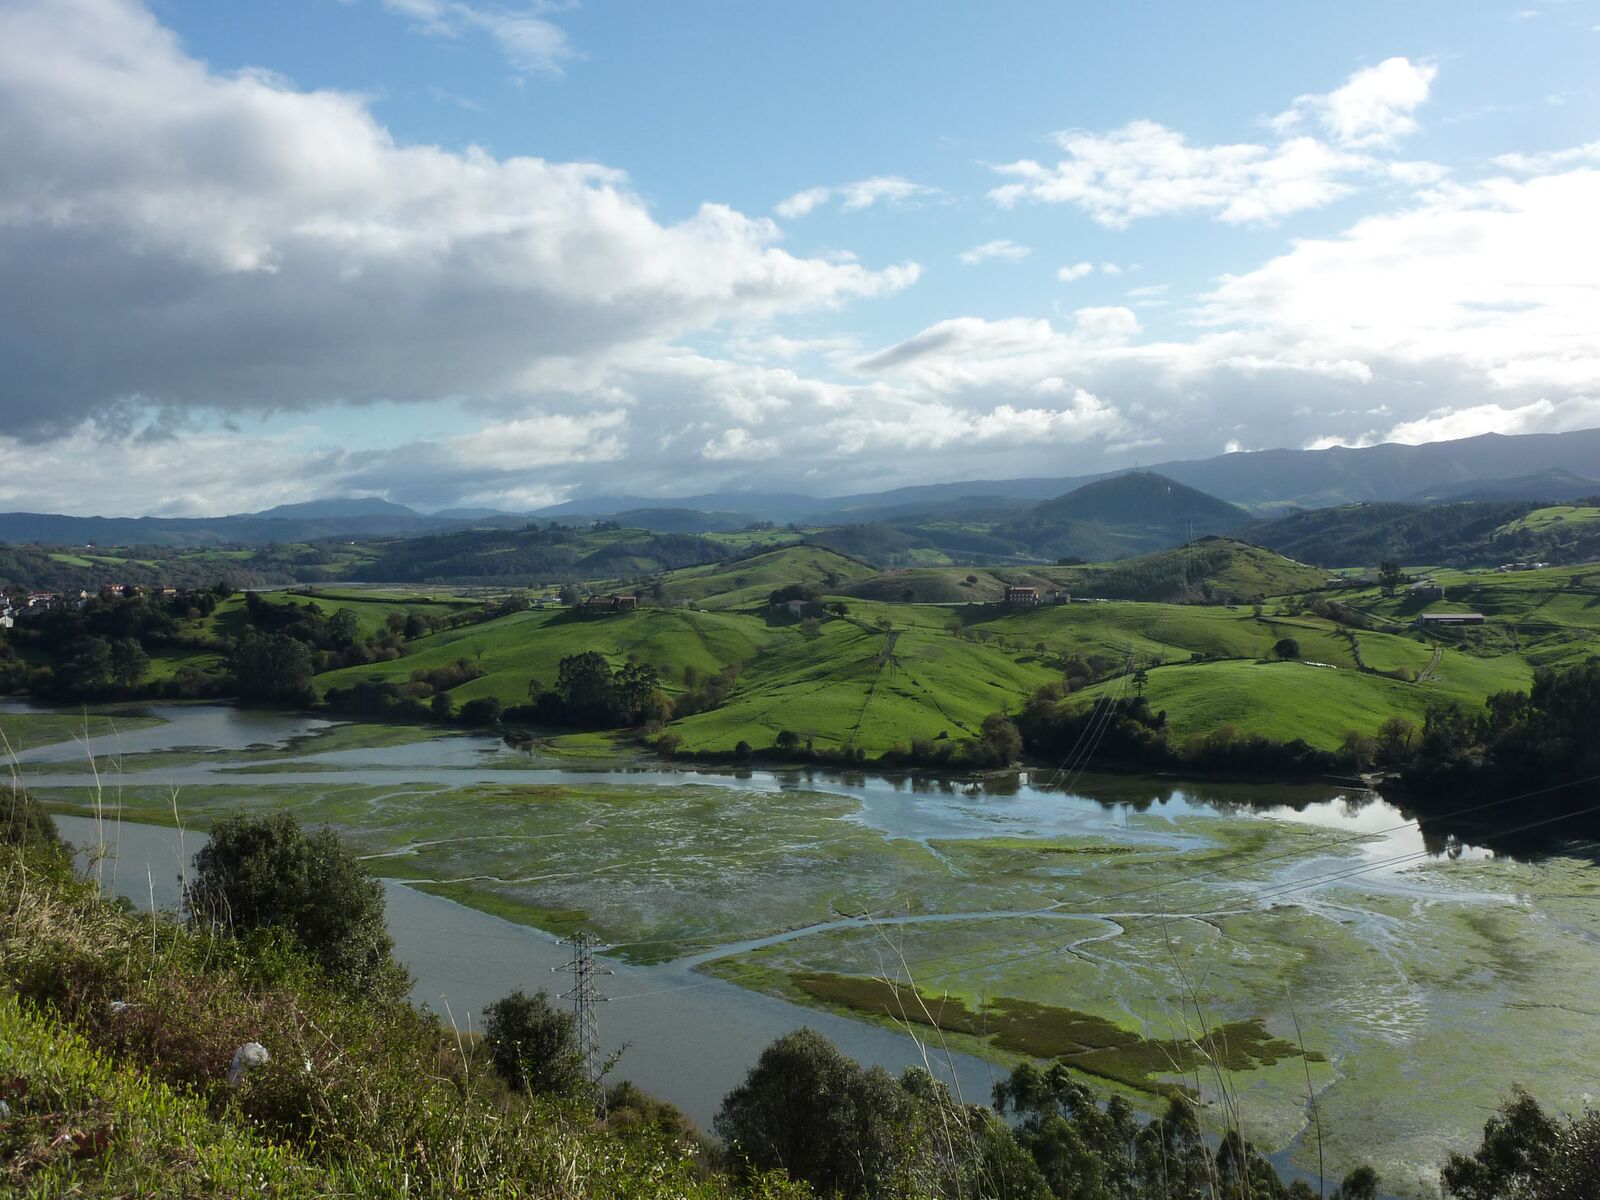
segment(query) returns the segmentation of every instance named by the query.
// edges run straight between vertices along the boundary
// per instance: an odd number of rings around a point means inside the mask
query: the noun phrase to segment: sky
[[[925,482],[1077,474],[1237,450],[1403,442],[1600,427],[1600,0],[1127,3],[773,0],[0,0],[0,509],[115,515],[215,515],[328,496],[378,496],[417,507],[525,510],[585,495],[774,491],[835,495]]]

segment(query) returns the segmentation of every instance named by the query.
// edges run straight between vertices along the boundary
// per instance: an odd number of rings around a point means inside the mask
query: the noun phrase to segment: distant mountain
[[[1586,480],[1600,474],[1600,429],[1554,434],[1492,435],[1414,446],[1393,443],[1357,448],[1243,451],[1200,460],[1172,460],[1144,469],[1266,516],[1294,508],[1331,507],[1358,501],[1409,501],[1418,495],[1483,481],[1510,480],[1558,470]],[[1072,476],[966,481],[901,487],[887,491],[820,498],[790,493],[724,492],[670,499],[596,495],[538,511],[539,516],[606,516],[633,509],[667,506],[705,511],[735,511],[782,523],[855,524],[997,513],[1053,498],[1090,483],[1137,471],[1110,471]]]
[[[1516,478],[1473,481],[1426,489],[1409,498],[1418,503],[1442,503],[1464,500],[1519,500],[1553,502],[1565,502],[1583,498],[1600,496],[1600,481],[1579,476],[1558,467]]]
[[[1534,505],[1524,501],[1462,501],[1457,504],[1354,504],[1336,509],[1314,509],[1245,528],[1240,535],[1286,556],[1322,566],[1376,566],[1388,557],[1404,563],[1436,563],[1443,566],[1486,566],[1516,557],[1529,545],[1524,538],[1503,539],[1501,531],[1530,512]]]
[[[408,507],[377,498],[357,498],[343,497],[280,505],[257,513],[239,514],[244,518],[290,520],[343,519],[379,516],[384,517],[421,518],[422,514]]]
[[[600,517],[613,518],[620,513],[642,510],[681,509],[703,512],[734,512],[751,514],[747,520],[761,519],[784,523],[807,519],[830,506],[831,502],[808,495],[792,493],[724,492],[668,498],[625,495],[596,495],[583,497],[532,511],[530,515],[548,519],[568,520]]]
[[[1011,539],[1046,558],[1074,557],[1089,560],[1118,559],[1180,545],[1200,536],[1230,532],[1251,522],[1249,512],[1154,472],[1132,472],[1093,482],[1025,510],[992,528],[992,535]]]
[[[1219,532],[1250,522],[1250,514],[1239,507],[1151,470],[1119,475],[1085,485],[1057,498],[1035,505],[1026,514],[1029,521],[1089,521],[1116,526],[1149,526],[1181,529],[1193,525],[1196,535]]]
[[[527,520],[526,514],[488,508],[461,507],[440,510],[430,515],[437,520],[464,521],[493,520]]]
[[[666,533],[694,533],[727,532],[744,529],[758,519],[747,514],[732,512],[707,512],[684,508],[664,508],[659,507],[627,510],[613,514],[607,518],[627,527]]]

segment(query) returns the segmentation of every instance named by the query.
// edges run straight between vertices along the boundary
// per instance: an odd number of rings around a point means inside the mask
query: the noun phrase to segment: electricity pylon
[[[594,965],[593,952],[599,943],[593,936],[583,931],[578,931],[562,943],[572,947],[572,958],[569,963],[554,969],[572,974],[575,984],[561,997],[572,1002],[578,1053],[583,1063],[585,1075],[591,1087],[597,1111],[603,1116],[605,1103],[602,1081],[604,1062],[600,1045],[596,1005],[607,1000],[596,988],[595,978],[600,975],[612,975],[612,970]]]

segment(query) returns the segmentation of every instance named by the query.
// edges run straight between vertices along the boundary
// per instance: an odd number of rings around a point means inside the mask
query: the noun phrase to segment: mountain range
[[[0,513],[0,542],[188,547],[228,544],[259,545],[336,538],[408,537],[471,528],[517,529],[532,519],[605,518],[666,533],[706,533],[741,528],[755,521],[831,525],[980,518],[1008,539],[1033,544],[1040,524],[1099,526],[1103,519],[1069,504],[1040,513],[1035,507],[1091,484],[1139,473],[1118,472],[918,485],[881,492],[829,497],[782,492],[721,492],[673,498],[593,494],[529,513],[463,507],[427,514],[378,498],[335,498],[283,505],[258,512],[203,518],[139,517],[83,517],[25,512]],[[1554,434],[1488,435],[1416,446],[1389,444],[1368,447],[1237,452],[1206,459],[1165,462],[1144,469],[1223,503],[1229,512],[1188,501],[1194,534],[1235,530],[1251,515],[1263,517],[1359,502],[1437,503],[1464,500],[1568,500],[1600,492],[1600,429]],[[1115,542],[1087,547],[1096,557],[1119,548]],[[1101,498],[1123,515],[1110,491]]]

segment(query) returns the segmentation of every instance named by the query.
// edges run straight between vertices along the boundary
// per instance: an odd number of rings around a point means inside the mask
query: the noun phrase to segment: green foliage
[[[513,1089],[544,1095],[577,1095],[586,1083],[577,1046],[576,1028],[571,1014],[553,1009],[544,990],[529,996],[519,989],[484,1009],[486,1023],[484,1041],[492,1065],[501,1078]]]
[[[68,849],[49,813],[25,791],[14,786],[0,796],[0,845],[19,848],[25,852],[38,853],[64,858]]]
[[[1303,1193],[1298,1186],[1285,1184],[1270,1163],[1235,1132],[1226,1133],[1214,1154],[1209,1148],[1192,1105],[1183,1097],[1174,1097],[1161,1117],[1141,1126],[1126,1102],[1114,1097],[1105,1107],[1059,1063],[1045,1070],[1024,1063],[995,1086],[995,1108],[1015,1115],[1017,1139],[1037,1163],[1053,1196],[1066,1200],[1186,1200],[1204,1197],[1220,1200],[1296,1200]]]
[[[1452,1153],[1440,1176],[1447,1195],[1462,1200],[1591,1200],[1600,1172],[1600,1114],[1590,1110],[1575,1118],[1559,1119],[1546,1114],[1532,1097],[1518,1089],[1485,1124],[1481,1146],[1470,1156]]]
[[[195,857],[195,876],[185,892],[185,905],[196,919],[218,929],[239,933],[274,927],[285,929],[335,986],[352,994],[391,996],[402,993],[406,980],[391,956],[393,943],[384,924],[383,888],[327,827],[307,835],[292,814],[281,812],[259,817],[236,815],[213,824],[210,840]]]
[[[285,633],[259,634],[250,629],[239,640],[233,656],[233,667],[240,697],[247,702],[278,703],[296,706],[308,706],[316,700],[311,655],[305,644]]]
[[[917,1099],[881,1068],[863,1069],[810,1027],[784,1035],[765,1049],[744,1082],[727,1095],[713,1125],[736,1158],[754,1170],[781,1170],[812,1185],[821,1195],[854,1198],[900,1195],[915,1172]]]

